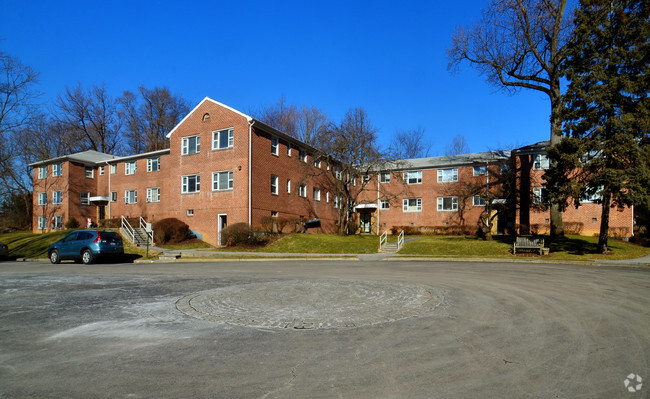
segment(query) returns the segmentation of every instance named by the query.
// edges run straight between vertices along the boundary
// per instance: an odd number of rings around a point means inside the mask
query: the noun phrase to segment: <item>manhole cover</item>
[[[441,303],[443,296],[441,292],[429,286],[395,283],[337,280],[307,281],[297,280],[295,281],[269,282],[232,286],[199,292],[180,299],[176,305],[181,312],[194,317],[205,320],[246,326],[274,328],[311,329],[357,327],[393,321],[411,317],[431,310]]]

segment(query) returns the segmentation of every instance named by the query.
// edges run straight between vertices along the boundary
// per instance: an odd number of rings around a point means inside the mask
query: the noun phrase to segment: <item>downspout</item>
[[[252,127],[256,120],[249,120],[249,133],[248,164],[248,222],[249,226],[252,226]]]
[[[111,219],[111,173],[110,166],[108,162],[109,161],[105,161],[106,165],[109,166],[107,173],[108,175],[108,199],[109,197],[108,206],[108,219]]]
[[[377,226],[377,235],[380,235],[380,216],[379,218],[380,212],[380,177],[381,171],[377,176]]]

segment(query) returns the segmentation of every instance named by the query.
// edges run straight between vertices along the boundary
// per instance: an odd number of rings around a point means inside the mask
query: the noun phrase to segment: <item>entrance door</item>
[[[98,212],[97,219],[98,222],[106,218],[105,215],[105,209],[106,207],[102,205],[103,206],[98,206]]]
[[[223,229],[227,226],[227,214],[218,214],[218,245],[221,246],[225,245],[225,244],[222,239],[222,233]]]
[[[370,233],[371,231],[371,218],[372,214],[370,213],[361,213],[359,214],[360,220],[360,229],[361,233]]]

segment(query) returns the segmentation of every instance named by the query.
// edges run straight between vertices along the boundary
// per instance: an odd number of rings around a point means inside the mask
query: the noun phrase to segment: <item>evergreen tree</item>
[[[574,39],[568,45],[568,56],[562,67],[564,75],[570,83],[563,99],[564,134],[568,137],[549,153],[562,167],[564,174],[551,176],[550,185],[561,186],[562,190],[550,190],[551,194],[563,196],[564,203],[570,195],[577,207],[581,197],[591,197],[603,205],[598,246],[598,253],[607,253],[610,208],[648,203],[650,196],[649,100],[648,91],[650,80],[649,46],[650,26],[648,15],[648,2],[641,0],[581,0],[580,7],[576,12]]]

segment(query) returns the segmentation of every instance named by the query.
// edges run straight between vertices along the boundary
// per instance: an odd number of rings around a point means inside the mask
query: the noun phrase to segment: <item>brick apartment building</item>
[[[220,231],[227,225],[242,222],[258,227],[263,217],[281,217],[299,220],[319,219],[320,226],[309,231],[334,231],[338,212],[338,199],[328,187],[336,167],[317,160],[317,150],[243,113],[206,97],[168,134],[171,148],[148,153],[119,157],[94,151],[87,151],[33,163],[34,202],[33,231],[60,229],[73,217],[83,224],[89,218],[94,222],[104,219],[127,217],[143,217],[149,222],[171,217],[182,220],[206,242],[219,246]],[[486,209],[483,193],[498,193],[507,175],[515,176],[518,193],[515,199],[497,199],[510,210],[500,212],[495,228],[500,232],[547,232],[549,213],[535,204],[543,197],[541,176],[548,163],[544,151],[546,144],[542,142],[510,152],[492,152],[407,160],[395,163],[392,169],[367,178],[355,211],[361,233],[378,233],[396,226],[440,226],[462,224],[475,226]],[[563,221],[577,233],[591,235],[599,230],[600,205],[587,201],[579,208],[566,210]],[[611,213],[611,230],[620,235],[631,236],[633,209]]]

